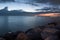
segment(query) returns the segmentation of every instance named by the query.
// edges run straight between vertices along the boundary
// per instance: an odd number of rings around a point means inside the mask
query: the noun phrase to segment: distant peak
[[[4,7],[3,11],[4,10],[8,10],[8,7]]]

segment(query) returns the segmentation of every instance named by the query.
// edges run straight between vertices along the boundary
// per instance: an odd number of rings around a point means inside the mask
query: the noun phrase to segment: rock
[[[41,29],[39,28],[34,28],[29,30],[28,29],[27,33],[26,33],[31,40],[43,40],[41,36]]]
[[[41,33],[42,38],[44,39],[49,36],[55,34],[58,30],[59,32],[59,30],[52,28],[45,28]]]
[[[58,40],[58,37],[53,35],[49,36],[46,38],[44,39],[47,40]]]
[[[28,38],[26,34],[24,33],[19,33],[17,36],[16,40],[28,40]]]

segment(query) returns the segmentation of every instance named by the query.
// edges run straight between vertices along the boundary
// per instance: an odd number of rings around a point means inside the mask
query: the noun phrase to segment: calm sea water
[[[30,28],[32,28],[38,26],[47,24],[54,21],[59,21],[60,19],[60,18],[52,17],[42,17],[30,16],[0,16],[0,31],[1,33],[0,34],[5,33],[9,31],[13,31],[14,32],[20,30],[25,31]]]

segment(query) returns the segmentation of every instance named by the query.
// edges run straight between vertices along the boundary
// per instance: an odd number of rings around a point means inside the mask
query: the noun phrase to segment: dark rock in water
[[[49,36],[55,34],[58,30],[59,32],[59,30],[52,28],[45,28],[41,33],[42,38],[44,39]]]
[[[0,40],[6,40],[4,38],[0,38]]]
[[[18,32],[18,34],[15,40],[29,40],[29,38],[27,36],[24,32]]]
[[[41,31],[46,27],[44,26],[39,26],[37,27],[41,29]]]
[[[26,33],[31,40],[43,40],[41,36],[41,32],[40,28],[32,28],[34,29],[29,29]]]
[[[53,22],[52,23],[48,23],[48,25],[55,25],[56,27],[57,23]]]
[[[56,29],[60,30],[60,24],[58,25],[56,25],[55,28]]]
[[[9,40],[14,40],[14,33],[13,32],[10,32],[6,33],[3,37],[4,39]]]
[[[50,37],[49,35],[46,39],[45,37],[45,40],[59,40],[57,36],[52,35]]]
[[[16,38],[18,34],[23,33],[25,32],[21,31],[16,31],[14,34],[15,38]]]
[[[60,40],[60,31],[57,31],[55,34],[51,35],[44,39],[47,40]]]
[[[56,35],[58,38],[60,40],[60,31],[58,31],[53,35]]]
[[[55,22],[57,23],[53,22],[54,23],[47,23],[49,24],[45,26],[49,28],[54,28],[59,30],[60,28],[60,23]]]
[[[27,34],[32,32],[33,30],[33,28],[28,29],[25,33]]]

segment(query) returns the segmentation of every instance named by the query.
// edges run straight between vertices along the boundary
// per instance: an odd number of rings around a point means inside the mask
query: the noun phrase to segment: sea
[[[0,16],[0,34],[3,34],[7,32],[12,32],[21,31],[25,31],[31,28],[37,27],[40,26],[47,25],[48,23],[55,22],[59,22],[60,21],[60,17],[47,17],[35,16]]]

